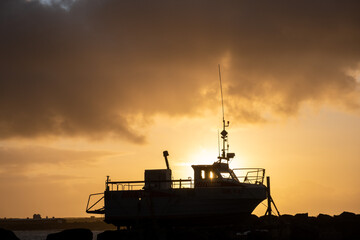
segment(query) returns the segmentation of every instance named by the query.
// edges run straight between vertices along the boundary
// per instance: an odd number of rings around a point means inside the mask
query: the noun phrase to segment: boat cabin
[[[192,165],[194,172],[194,183],[195,187],[209,187],[230,186],[235,186],[240,184],[239,180],[231,169],[229,168],[228,163],[215,162],[214,164],[210,165]]]

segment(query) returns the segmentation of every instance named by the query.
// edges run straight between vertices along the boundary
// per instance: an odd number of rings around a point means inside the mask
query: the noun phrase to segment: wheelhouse
[[[211,165],[192,165],[194,172],[194,187],[208,187],[229,186],[240,185],[240,181],[235,174],[229,167],[227,163],[216,162]]]

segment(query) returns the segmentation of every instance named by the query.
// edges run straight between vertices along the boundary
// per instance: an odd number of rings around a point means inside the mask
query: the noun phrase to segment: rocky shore
[[[184,240],[186,239],[209,240],[223,240],[243,239],[245,240],[256,239],[273,240],[271,239],[290,240],[345,240],[360,239],[360,215],[348,212],[343,212],[342,214],[334,216],[321,214],[316,217],[311,217],[306,213],[293,215],[271,216],[258,217],[253,215],[241,222],[232,225],[222,226],[221,225],[208,227],[204,226],[170,227],[159,226],[154,223],[129,229],[113,230],[107,230],[97,235],[97,240],[117,240],[164,239]],[[76,228],[61,231],[48,235],[47,240],[60,240],[64,239],[69,240],[73,239],[82,240],[93,240],[93,234],[89,228]],[[0,239],[19,240],[11,230],[6,230],[0,224]]]
[[[84,228],[92,230],[112,230],[117,229],[112,225],[108,224],[104,222],[104,218],[45,218],[41,219],[0,219],[0,228],[2,228],[14,231],[29,230],[54,230],[73,229]]]

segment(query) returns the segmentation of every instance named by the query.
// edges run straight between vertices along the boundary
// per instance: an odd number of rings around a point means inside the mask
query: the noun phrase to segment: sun
[[[188,153],[185,157],[186,161],[181,162],[177,162],[176,165],[178,168],[175,172],[174,171],[175,175],[179,174],[178,177],[182,178],[186,175],[186,178],[191,177],[192,178],[194,173],[192,168],[191,165],[212,165],[216,160],[217,162],[218,152],[216,151],[205,148],[201,148],[196,151]]]
[[[191,154],[189,158],[192,164],[200,165],[203,164],[213,164],[213,162],[217,161],[218,153],[217,151],[212,150],[204,148],[201,148],[200,150],[192,154]]]

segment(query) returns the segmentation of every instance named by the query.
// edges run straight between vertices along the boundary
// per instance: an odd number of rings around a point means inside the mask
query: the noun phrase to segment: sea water
[[[30,230],[28,231],[13,231],[17,237],[21,240],[46,240],[47,235],[53,233],[59,232],[62,230],[36,230],[30,231]],[[92,231],[93,233],[93,240],[96,240],[99,233],[104,232],[102,231]]]

